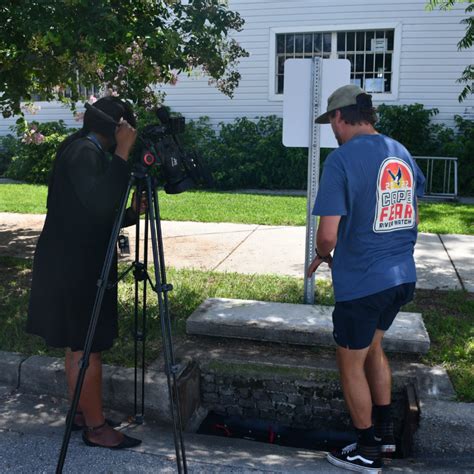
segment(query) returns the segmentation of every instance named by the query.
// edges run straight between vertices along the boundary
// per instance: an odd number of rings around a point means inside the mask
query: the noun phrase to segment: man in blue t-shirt
[[[337,344],[337,359],[345,399],[358,435],[358,442],[328,456],[330,463],[349,469],[379,472],[381,465],[381,452],[394,452],[395,446],[390,409],[391,403],[391,371],[381,344],[385,331],[389,328],[402,305],[412,300],[416,281],[416,271],[413,255],[418,223],[417,197],[423,194],[424,176],[403,144],[375,131],[376,114],[369,94],[355,85],[347,85],[338,89],[329,97],[327,111],[316,119],[316,123],[330,123],[339,145],[326,159],[313,214],[320,216],[317,237],[316,256],[308,269],[308,277],[324,262],[330,264],[336,302],[333,314],[334,338]],[[375,426],[371,423],[373,406]]]

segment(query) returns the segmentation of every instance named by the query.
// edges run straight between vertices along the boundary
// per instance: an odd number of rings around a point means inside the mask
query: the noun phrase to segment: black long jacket
[[[97,284],[104,262],[107,247],[120,202],[126,190],[129,177],[129,168],[127,163],[119,157],[105,154],[98,145],[85,136],[74,141],[57,157],[49,187],[47,217],[35,251],[27,326],[27,331],[43,337],[48,345],[55,347],[68,347],[82,351],[97,290]],[[117,292],[116,287],[106,290],[91,351],[98,352],[110,348],[117,333]],[[108,281],[115,281],[117,273],[116,255]],[[128,222],[133,220],[133,212],[130,208],[127,212]]]

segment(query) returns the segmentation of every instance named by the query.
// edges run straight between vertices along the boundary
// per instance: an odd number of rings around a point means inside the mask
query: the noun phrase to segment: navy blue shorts
[[[371,345],[376,329],[384,331],[388,330],[401,307],[412,300],[415,288],[415,283],[405,283],[368,296],[352,300],[340,302],[336,302],[333,314],[333,323],[334,327],[333,336],[337,345],[350,349],[362,349]]]

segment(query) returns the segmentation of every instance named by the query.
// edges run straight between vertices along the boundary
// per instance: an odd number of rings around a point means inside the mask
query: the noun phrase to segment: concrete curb
[[[0,384],[5,385],[11,390],[18,389],[26,393],[39,394],[45,394],[60,398],[67,399],[67,388],[64,373],[64,363],[62,359],[46,356],[25,356],[21,354],[0,351]],[[104,405],[133,412],[134,406],[134,369],[107,365],[103,364],[103,395]],[[168,424],[172,422],[169,406],[169,396],[166,373],[148,369],[145,374],[145,410],[151,418]],[[141,371],[139,372],[138,397],[140,397],[141,383]],[[138,398],[138,410],[142,401]],[[185,367],[181,367],[180,374],[184,371]]]

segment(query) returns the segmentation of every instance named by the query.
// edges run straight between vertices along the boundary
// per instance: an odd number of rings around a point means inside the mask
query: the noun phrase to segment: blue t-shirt
[[[380,134],[356,136],[332,152],[326,159],[313,212],[316,216],[341,216],[332,268],[333,283],[336,301],[346,301],[370,295],[401,284],[416,281],[416,272],[413,254],[417,236],[416,213],[416,196],[422,196],[425,178],[406,148],[395,140]]]

